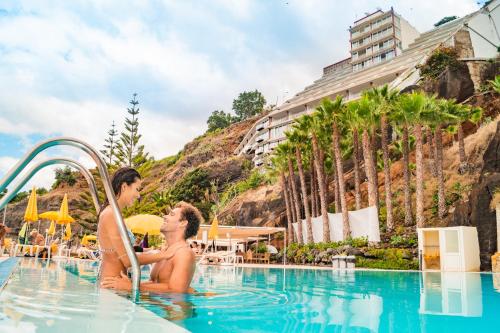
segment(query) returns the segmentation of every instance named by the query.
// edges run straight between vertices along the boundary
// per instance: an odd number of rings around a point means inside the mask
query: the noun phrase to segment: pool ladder
[[[128,257],[131,264],[132,276],[132,300],[136,303],[139,299],[139,287],[141,275],[141,270],[127,231],[126,226],[115,196],[111,183],[109,174],[105,162],[96,150],[88,144],[78,139],[67,137],[61,137],[42,142],[36,145],[26,154],[19,161],[14,167],[10,169],[0,182],[0,193],[4,191],[10,184],[28,165],[37,155],[49,148],[55,146],[70,146],[78,148],[86,153],[94,160],[102,180],[105,193],[114,215]],[[95,180],[90,172],[82,165],[78,162],[71,159],[62,158],[50,158],[42,161],[35,165],[24,174],[11,191],[8,191],[6,195],[0,200],[0,210],[2,210],[9,202],[38,171],[48,166],[56,164],[61,164],[73,167],[80,171],[88,183],[93,202],[96,209],[96,213],[99,214],[100,208]]]

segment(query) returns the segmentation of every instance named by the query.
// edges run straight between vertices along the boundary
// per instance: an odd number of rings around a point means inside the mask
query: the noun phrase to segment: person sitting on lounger
[[[144,291],[182,293],[193,292],[190,285],[195,269],[195,255],[188,244],[187,239],[196,235],[200,226],[203,222],[203,217],[197,208],[185,202],[180,202],[168,215],[164,216],[164,221],[160,229],[165,238],[168,247],[166,251],[170,256],[154,265],[150,275],[150,281],[141,283],[140,289]],[[101,287],[124,290],[131,290],[132,285],[130,279],[123,272],[120,277],[110,277],[104,278],[101,284]]]

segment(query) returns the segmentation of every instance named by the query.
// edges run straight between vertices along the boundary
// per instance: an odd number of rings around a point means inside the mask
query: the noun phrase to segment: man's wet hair
[[[197,235],[200,225],[204,223],[204,219],[202,215],[198,209],[192,205],[188,203],[180,201],[176,206],[176,208],[180,208],[181,212],[181,220],[186,220],[188,223],[184,235],[184,239],[188,239],[196,235]]]

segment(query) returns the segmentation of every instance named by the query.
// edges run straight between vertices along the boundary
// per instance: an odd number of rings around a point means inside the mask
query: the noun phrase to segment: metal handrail
[[[71,159],[64,158],[53,158],[45,160],[32,167],[14,187],[14,188],[5,195],[0,201],[0,210],[4,208],[26,184],[37,172],[46,167],[51,165],[58,164],[63,164],[74,168],[81,172],[84,177],[89,185],[90,191],[95,208],[97,214],[99,214],[100,206],[98,195],[97,187],[94,179],[91,173],[82,165],[78,162]]]
[[[102,158],[95,149],[88,144],[78,139],[67,137],[60,137],[42,142],[38,144],[30,151],[11,169],[7,173],[0,182],[0,194],[9,185],[30,162],[36,155],[50,147],[63,145],[76,147],[87,153],[95,162],[102,180],[104,186],[105,192],[111,207],[128,257],[131,264],[132,272],[132,297],[134,301],[138,301],[141,270],[132,245],[119,207],[116,198],[105,163]]]

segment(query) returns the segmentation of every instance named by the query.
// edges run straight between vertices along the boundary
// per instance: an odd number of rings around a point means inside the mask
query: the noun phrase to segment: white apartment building
[[[405,49],[419,36],[419,32],[391,8],[391,9],[385,12],[380,9],[354,22],[354,26],[350,27],[351,59],[352,70],[357,71],[391,59],[401,54],[403,49]]]
[[[494,0],[487,6],[478,11],[440,26],[415,37],[414,32],[410,33],[406,42],[404,30],[415,30],[408,24],[409,28],[401,28],[399,35],[395,29],[397,25],[388,25],[388,20],[399,21],[400,28],[408,23],[391,10],[386,12],[377,11],[356,22],[351,29],[351,43],[358,41],[369,32],[370,37],[389,26],[393,27],[393,32],[385,37],[393,39],[386,48],[394,51],[394,57],[374,63],[373,58],[381,55],[380,44],[381,40],[385,43],[385,38],[370,41],[372,63],[354,70],[353,66],[357,66],[369,57],[360,58],[359,52],[356,59],[351,58],[359,51],[359,47],[351,50],[352,57],[323,68],[323,76],[268,114],[257,121],[245,136],[235,151],[235,155],[251,154],[256,167],[263,164],[265,155],[271,152],[278,144],[286,139],[284,132],[289,129],[295,118],[313,111],[322,99],[327,97],[334,98],[340,94],[346,101],[359,98],[362,91],[370,88],[389,84],[391,88],[401,89],[416,84],[420,78],[417,66],[424,63],[429,55],[441,45],[452,46],[460,46],[466,41],[470,50],[467,56],[469,60],[483,60],[498,56],[500,41],[498,27],[500,28],[500,0]],[[374,53],[374,44],[379,40],[379,49]],[[369,30],[357,30],[370,24]]]

